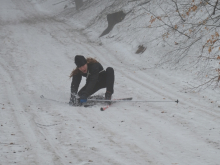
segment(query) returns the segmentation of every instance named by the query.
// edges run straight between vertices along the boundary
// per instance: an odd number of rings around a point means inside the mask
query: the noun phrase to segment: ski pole
[[[59,103],[61,103],[70,104],[68,102],[64,102],[52,99],[44,97],[42,94],[40,97],[42,99],[44,99],[52,101]]]
[[[92,99],[88,99],[88,101],[104,102],[174,102],[179,103],[179,101],[178,100],[174,101],[151,101],[139,100],[141,101],[137,100],[100,100]]]
[[[178,104],[179,103],[178,99],[175,101],[142,101],[128,100],[116,100],[114,101],[121,102],[125,101],[134,102],[176,102]],[[105,107],[101,107],[100,110],[103,111],[110,107],[111,104]],[[112,101],[110,100],[104,100],[107,101]],[[113,100],[112,102],[114,102]],[[100,101],[101,101],[101,100],[100,99]]]

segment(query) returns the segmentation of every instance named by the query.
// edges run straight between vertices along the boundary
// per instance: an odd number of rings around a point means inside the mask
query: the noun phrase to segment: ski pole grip
[[[103,111],[109,107],[110,106],[105,106],[107,107],[103,107],[99,110]]]

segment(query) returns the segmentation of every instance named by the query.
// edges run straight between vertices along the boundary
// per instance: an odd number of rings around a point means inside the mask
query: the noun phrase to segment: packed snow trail
[[[136,164],[143,165],[165,165],[172,164],[184,165],[188,164],[193,165],[217,165],[220,161],[220,142],[219,138],[220,132],[220,110],[208,104],[209,100],[201,96],[179,92],[178,82],[182,75],[172,75],[160,69],[152,69],[142,70],[132,63],[133,60],[144,67],[146,61],[136,61],[132,54],[126,49],[118,49],[116,54],[114,49],[115,43],[101,46],[92,42],[76,28],[65,20],[45,12],[41,6],[43,2],[23,0],[1,0],[0,21],[0,85],[1,90],[0,97],[1,116],[0,121],[0,164],[20,164],[24,165],[37,164],[55,164],[59,165],[74,164],[87,164],[132,165]],[[97,58],[105,68],[111,65],[115,70],[116,77],[114,98],[130,97],[143,100],[174,100],[179,99],[180,104],[170,103],[118,103],[102,113],[99,106],[90,108],[73,107],[40,99],[41,94],[62,101],[68,101],[71,81],[68,76],[71,71],[75,66],[74,59],[75,54],[80,54]]]

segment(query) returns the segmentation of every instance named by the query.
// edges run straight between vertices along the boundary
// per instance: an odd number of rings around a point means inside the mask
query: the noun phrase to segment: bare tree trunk
[[[78,10],[81,6],[82,8],[83,2],[83,0],[75,0],[76,9]]]

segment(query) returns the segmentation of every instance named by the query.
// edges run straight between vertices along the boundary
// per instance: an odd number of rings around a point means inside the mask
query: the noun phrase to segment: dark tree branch
[[[217,8],[215,9],[220,10],[220,7],[219,9],[216,5],[216,7],[210,3],[206,0],[204,0],[205,2],[211,6]]]
[[[173,0],[171,1],[174,2],[175,5],[178,13],[182,21],[185,22],[185,21],[182,17],[179,11],[179,9],[177,4],[178,3]]]
[[[189,38],[191,37],[187,35],[177,29],[171,25],[170,25],[166,23],[161,19],[159,19],[163,24],[167,26],[181,34],[187,37],[188,38]],[[158,17],[153,13],[152,12],[147,10],[147,9],[142,6],[142,8],[143,8],[150,13],[156,18]]]
[[[215,11],[218,3],[218,0],[217,0],[215,5],[214,8],[212,15],[215,15]]]

